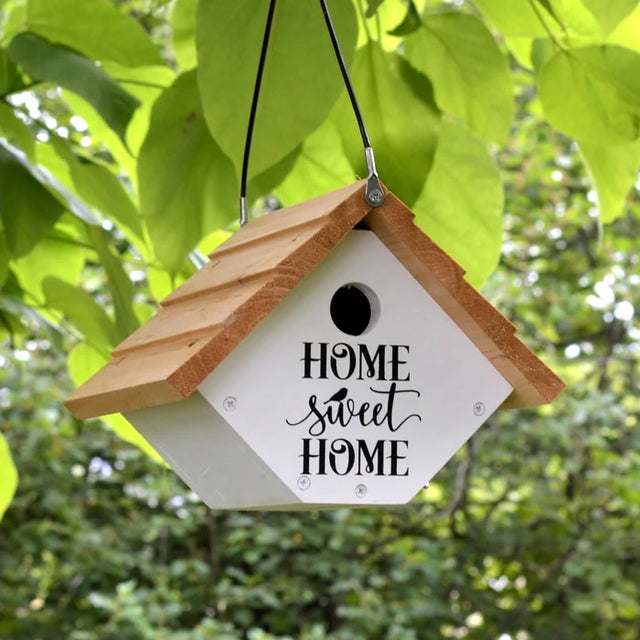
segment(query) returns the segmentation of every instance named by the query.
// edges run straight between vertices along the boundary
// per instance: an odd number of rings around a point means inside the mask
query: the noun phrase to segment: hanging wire
[[[324,18],[330,37],[334,51],[362,138],[368,173],[364,196],[366,201],[370,206],[375,207],[382,205],[384,201],[384,192],[380,183],[375,163],[374,154],[362,115],[344,59],[326,1],[319,0]],[[254,126],[260,90],[275,9],[276,0],[270,0],[252,100],[247,131],[243,160],[240,193],[240,225],[244,226],[248,219],[246,197],[249,159]]]
[[[340,47],[332,20],[329,11],[326,0],[319,0],[334,50],[359,128],[363,142],[368,174],[364,197],[367,203],[374,207],[382,205],[384,201],[384,193],[380,183],[375,163],[374,155],[366,128]]]
[[[266,59],[267,52],[276,4],[276,0],[270,0],[258,66],[251,106],[245,144],[243,159],[240,192],[240,225],[243,226],[248,221],[246,198],[248,174],[248,168],[252,138],[260,90]]]

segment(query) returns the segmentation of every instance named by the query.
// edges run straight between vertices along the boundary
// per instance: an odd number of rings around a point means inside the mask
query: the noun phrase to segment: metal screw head
[[[368,193],[368,198],[371,203],[376,204],[380,203],[382,200],[383,196],[382,192],[376,189]]]
[[[367,493],[367,489],[366,485],[362,484],[358,484],[355,489],[355,493],[356,497],[361,498],[361,499],[365,497]]]
[[[486,412],[486,408],[484,403],[482,402],[476,402],[473,406],[473,411],[474,415],[478,416],[482,416]]]
[[[229,412],[234,411],[237,407],[237,400],[236,398],[232,396],[227,396],[223,401],[223,407],[225,411]]]
[[[301,490],[307,490],[311,486],[311,482],[309,478],[306,476],[300,476],[297,481],[298,488]]]

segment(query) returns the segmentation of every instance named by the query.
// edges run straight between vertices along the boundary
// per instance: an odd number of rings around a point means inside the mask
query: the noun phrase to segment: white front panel
[[[343,504],[395,504],[407,502],[437,472],[512,391],[510,385],[371,231],[353,231],[199,387],[201,393],[303,502]],[[354,338],[334,326],[328,309],[335,291],[348,283],[360,283],[374,292],[379,301],[379,317],[368,332]]]

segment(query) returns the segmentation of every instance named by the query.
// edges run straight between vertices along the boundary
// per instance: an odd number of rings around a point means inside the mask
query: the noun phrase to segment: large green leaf
[[[621,21],[607,39],[610,44],[617,44],[636,51],[640,51],[640,37],[637,36],[640,32],[640,3],[637,7],[628,17]]]
[[[62,94],[62,99],[69,107],[72,112],[82,118],[89,126],[88,134],[92,143],[104,146],[114,158],[117,164],[135,186],[137,168],[136,159],[132,154],[130,148],[126,146],[125,140],[119,137],[117,133],[113,131],[95,107],[86,100],[72,92],[64,90]]]
[[[433,85],[437,103],[442,109],[459,117],[468,124],[475,133],[487,141],[504,142],[508,134],[513,115],[513,87],[507,59],[501,52],[491,34],[476,17],[456,12],[425,16],[422,29],[415,32],[406,39],[405,52],[407,59],[420,71],[429,77]]]
[[[633,141],[640,135],[640,54],[618,46],[602,45],[558,52],[541,68],[539,80],[539,92],[546,116],[551,123],[567,135],[589,142],[612,143],[621,143]]]
[[[127,92],[91,60],[66,48],[57,46],[34,34],[24,33],[18,35],[12,40],[8,50],[10,56],[17,63],[34,79],[40,81],[47,81],[72,91],[87,100],[100,114],[108,125],[123,139],[128,125],[139,103],[137,99]]]
[[[543,37],[547,35],[544,24],[539,16],[550,26],[555,26],[553,18],[541,4],[537,3],[538,14],[531,4],[538,0],[474,0],[474,2],[486,16],[490,22],[494,24],[502,35],[509,36]]]
[[[355,176],[352,168],[344,153],[339,135],[331,121],[325,121],[320,128],[305,140],[300,153],[291,171],[279,187],[275,188],[275,193],[283,204],[290,205],[312,198],[350,183],[354,181]]]
[[[100,262],[105,270],[114,308],[117,339],[119,343],[139,327],[139,322],[133,308],[134,294],[134,287],[124,268],[121,260],[114,256],[109,247],[109,236],[104,230],[98,227],[86,226],[87,233],[97,251]]]
[[[4,227],[8,251],[12,257],[19,257],[28,253],[51,229],[64,210],[60,203],[25,167],[18,159],[3,146],[0,146],[0,220]]]
[[[88,57],[98,61],[112,61],[127,66],[149,66],[163,63],[161,56],[145,31],[139,23],[119,10],[108,0],[27,0],[27,29],[54,43],[63,45],[79,52]]]
[[[256,120],[250,166],[250,175],[257,175],[296,148],[327,116],[342,89],[343,84],[318,3],[295,0],[281,0],[276,9]],[[199,4],[197,27],[199,70],[198,80],[206,118],[211,133],[226,155],[230,157],[238,173],[241,166],[252,94],[255,80],[268,3],[264,0],[218,0]],[[357,37],[357,23],[352,3],[333,0],[330,7],[346,61],[351,60]]]
[[[462,265],[467,272],[466,279],[477,288],[481,287],[497,266],[501,249],[502,217],[504,198],[500,174],[484,144],[470,133],[466,127],[458,123],[446,120],[442,124],[440,138],[432,169],[423,192],[413,207],[416,214],[416,222],[430,237]]]
[[[87,293],[78,287],[55,277],[46,277],[41,284],[46,300],[47,305],[62,313],[67,320],[80,332],[95,349],[107,356],[111,348],[118,343],[118,337],[113,323],[101,306]]]
[[[4,515],[12,500],[16,490],[18,482],[18,473],[10,452],[8,444],[3,434],[0,432],[0,521]]]
[[[0,290],[6,281],[9,274],[9,254],[6,245],[4,232],[0,231]]]
[[[556,19],[562,24],[566,33],[575,37],[575,35],[588,38],[600,38],[602,30],[600,25],[592,13],[585,6],[584,0],[548,0],[548,5]]]
[[[198,0],[176,0],[171,15],[172,37],[173,51],[178,66],[181,71],[185,71],[194,68],[197,64],[197,56],[195,44],[196,16],[198,4]]]
[[[198,96],[195,71],[190,71],[180,76],[175,83],[160,96],[153,109],[149,132],[141,149],[139,160],[140,205],[157,258],[171,272],[177,271],[188,253],[204,235],[224,225],[237,215],[238,184],[230,160],[224,155],[207,130]]]
[[[86,250],[69,229],[59,229],[59,225],[45,237],[25,256],[16,260],[13,265],[13,269],[21,287],[32,296],[33,301],[37,304],[44,304],[44,294],[42,288],[42,282],[44,278],[53,276],[70,284],[76,284],[85,261]]]
[[[386,0],[376,8],[375,13],[368,19],[362,11],[362,0],[350,0],[356,9],[359,29],[356,49],[365,46],[373,37],[385,51],[395,51],[402,42],[402,37],[389,33],[395,28],[402,23],[407,15],[407,5],[405,0]]]
[[[369,133],[381,179],[393,191],[410,207],[421,191],[431,166],[436,145],[440,118],[438,110],[433,101],[431,86],[426,78],[395,53],[384,53],[377,43],[373,42],[358,51],[351,68],[352,79]],[[357,175],[366,177],[367,171],[364,159],[363,146],[350,102],[343,95],[334,112],[334,120],[338,128],[347,155]]]
[[[8,56],[5,49],[0,49],[0,96],[5,96],[16,91],[20,90],[23,86],[22,78],[16,65]]]
[[[140,104],[136,110],[127,128],[126,143],[129,153],[136,158],[149,128],[152,107],[162,91],[170,86],[176,80],[176,73],[172,70],[165,66],[128,68],[112,63],[105,63],[102,68],[132,95],[139,100]]]
[[[579,146],[593,180],[597,194],[600,217],[603,223],[609,223],[624,213],[624,206],[627,196],[638,178],[638,172],[640,168],[640,140],[631,143],[616,145],[580,142]]]
[[[6,138],[13,144],[17,145],[26,155],[30,160],[34,160],[35,150],[35,144],[34,137],[29,127],[16,117],[13,108],[4,102],[0,102],[0,136]]]
[[[638,7],[638,0],[582,0],[583,3],[598,21],[605,35],[612,31],[616,26],[636,8]]]
[[[384,0],[366,0],[367,2],[366,17],[369,18],[375,15],[379,7],[383,4]]]
[[[101,220],[94,214],[92,209],[82,200],[78,196],[75,189],[68,165],[60,157],[55,151],[54,146],[50,141],[36,144],[36,156],[37,164],[24,162],[26,169],[38,180],[49,188],[59,201],[64,204],[75,217],[87,224],[97,226],[101,226]]]
[[[117,224],[135,235],[137,239],[141,239],[143,235],[142,225],[137,209],[119,178],[105,167],[85,158],[77,157],[73,152],[67,142],[61,139],[53,139],[52,143],[57,153],[67,164],[75,188],[82,198],[90,205],[94,207],[104,215],[109,217]]]
[[[279,161],[260,174],[254,176],[249,182],[247,188],[247,202],[252,203],[259,198],[272,193],[274,188],[281,184],[286,177],[290,172],[300,154],[302,145],[300,145],[291,152],[285,156]]]

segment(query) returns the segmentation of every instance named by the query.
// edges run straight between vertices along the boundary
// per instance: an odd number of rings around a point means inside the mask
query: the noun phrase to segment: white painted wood
[[[192,396],[180,402],[134,411],[124,415],[134,425],[191,489],[196,492],[209,507],[219,509],[235,508],[240,509],[291,506],[301,503],[296,497],[277,477],[273,472],[237,434],[199,393],[195,392]]]
[[[463,444],[512,391],[509,384],[371,231],[357,231],[350,232],[336,249],[264,320],[199,387],[199,391],[247,444],[236,447],[229,432],[219,426],[225,421],[207,414],[203,424],[190,428],[191,418],[177,412],[171,420],[164,420],[161,441],[164,449],[175,459],[175,445],[183,456],[215,457],[223,467],[211,480],[213,486],[224,472],[236,478],[249,472],[250,447],[288,488],[289,494],[274,486],[269,495],[282,495],[282,506],[302,501],[308,504],[399,504],[408,502]],[[364,345],[371,356],[384,344],[385,380],[351,378],[343,380],[330,375],[325,379],[304,378],[304,342],[317,354],[321,343],[347,350]],[[329,314],[330,301],[337,288],[349,283],[360,283],[373,290],[379,302],[379,318],[368,332],[355,338],[336,329]],[[391,423],[363,426],[356,417],[346,426],[331,424],[317,436],[318,424],[309,431],[312,420],[302,420],[309,411],[310,398],[315,395],[320,412],[353,402],[354,409],[370,403],[365,422],[372,418],[371,406],[382,401],[378,422],[387,412],[393,381],[389,379],[389,362],[394,360],[391,346],[396,345],[396,360],[408,361],[399,365]],[[306,439],[309,453],[318,453],[322,447],[344,447],[347,453],[326,456],[324,476],[316,458],[307,457],[308,468],[304,474]],[[248,504],[252,491],[261,496],[266,491],[252,470],[247,486],[243,504]],[[189,474],[194,491],[212,497],[214,490],[201,474],[195,479]],[[224,493],[226,504],[232,508],[232,481],[228,480],[214,489]],[[347,473],[350,448],[360,451],[360,456]],[[328,401],[343,388],[344,400]],[[168,410],[166,405],[153,413],[156,419]],[[373,463],[373,472],[367,472],[367,452]],[[188,478],[183,460],[181,470]],[[204,442],[207,453],[200,452]]]

